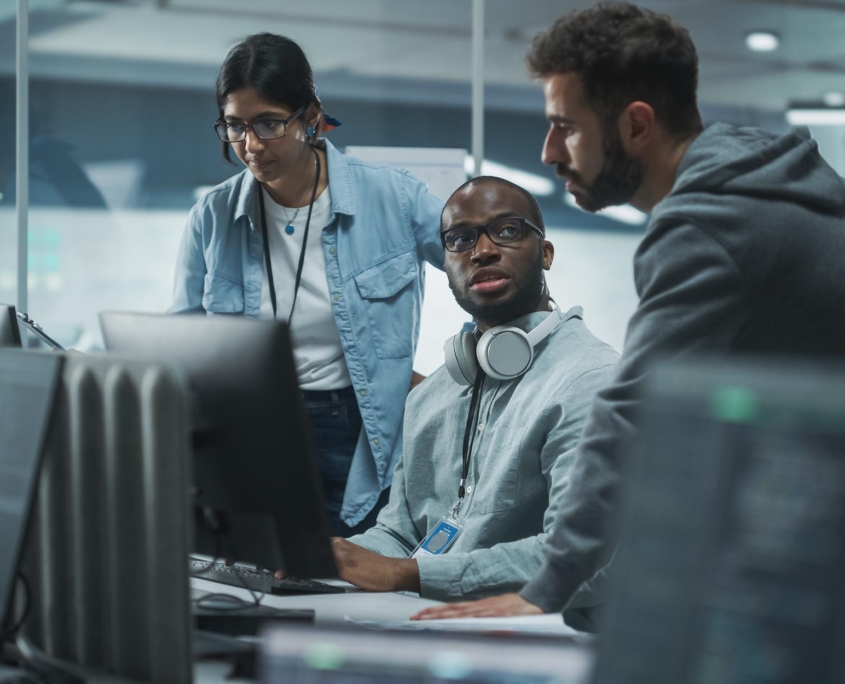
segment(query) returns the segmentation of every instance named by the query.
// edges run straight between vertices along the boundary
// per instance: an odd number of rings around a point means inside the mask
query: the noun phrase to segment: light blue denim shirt
[[[442,270],[445,257],[439,236],[439,221],[444,202],[429,194],[424,184],[408,172],[347,157],[325,140],[333,212],[321,235],[334,318],[364,423],[349,474],[341,516],[346,525],[355,526],[373,508],[381,491],[389,486],[402,448],[402,421],[419,331],[424,285],[425,260]],[[181,243],[176,268],[172,313],[237,314],[258,318],[264,276],[263,245],[257,213],[257,182],[247,169],[209,191],[192,209]]]

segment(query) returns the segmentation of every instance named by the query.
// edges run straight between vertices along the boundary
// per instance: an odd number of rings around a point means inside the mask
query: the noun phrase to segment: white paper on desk
[[[346,615],[346,620],[361,626],[372,629],[418,631],[433,631],[450,632],[539,634],[563,636],[590,636],[566,625],[561,614],[536,615],[512,617],[457,618],[434,620],[404,621],[358,620]]]

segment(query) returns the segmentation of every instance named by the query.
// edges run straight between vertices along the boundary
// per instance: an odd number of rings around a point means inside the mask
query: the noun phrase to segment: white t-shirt
[[[322,240],[322,232],[331,215],[331,198],[328,186],[314,203],[301,279],[294,312],[291,319],[291,336],[299,384],[302,390],[328,390],[339,389],[352,385],[334,318],[328,286]],[[268,230],[269,251],[276,293],[278,319],[288,319],[293,301],[295,279],[308,213],[308,206],[302,207],[293,221],[294,231],[290,236],[284,231],[297,209],[281,207],[262,187]],[[273,310],[265,264],[260,311],[260,318],[273,318]]]

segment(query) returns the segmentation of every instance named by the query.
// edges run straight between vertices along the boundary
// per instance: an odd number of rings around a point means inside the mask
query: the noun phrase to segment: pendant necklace
[[[287,224],[284,230],[285,233],[289,236],[293,235],[295,231],[294,223],[302,207],[297,207],[292,217],[289,218],[286,206],[279,204],[282,210]],[[302,196],[301,201],[305,199],[305,194],[308,190],[308,186]],[[317,182],[320,180],[317,177]]]

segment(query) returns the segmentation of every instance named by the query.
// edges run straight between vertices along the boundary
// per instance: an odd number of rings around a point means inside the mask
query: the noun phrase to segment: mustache
[[[566,167],[559,163],[556,167],[556,175],[561,178],[581,185],[585,185],[583,178],[579,173]]]

